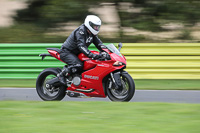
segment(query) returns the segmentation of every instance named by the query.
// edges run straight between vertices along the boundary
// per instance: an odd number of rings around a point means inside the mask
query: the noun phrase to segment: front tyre
[[[118,102],[130,101],[134,95],[135,91],[135,86],[134,81],[131,76],[127,73],[123,73],[122,71],[121,78],[122,88],[118,89],[117,89],[112,85],[111,89],[110,87],[109,89],[109,83],[112,81],[110,80],[109,79],[106,85],[107,94],[110,100],[113,101],[120,101]]]
[[[39,74],[39,75],[36,82],[36,88],[37,92],[41,99],[43,99],[45,101],[59,101],[63,99],[65,97],[66,93],[66,88],[65,86],[53,87],[47,87],[46,82],[51,79],[56,77],[59,72],[57,69],[53,68],[48,68],[44,70]]]

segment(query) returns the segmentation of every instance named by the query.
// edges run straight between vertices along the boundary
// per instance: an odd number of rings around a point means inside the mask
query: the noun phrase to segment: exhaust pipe
[[[89,93],[94,91],[94,89],[86,89],[88,90],[81,89],[77,89],[74,91],[86,92],[84,93]]]
[[[66,93],[69,97],[73,97],[80,98],[86,97],[84,98],[89,97],[85,95],[85,94],[77,92],[67,90]]]

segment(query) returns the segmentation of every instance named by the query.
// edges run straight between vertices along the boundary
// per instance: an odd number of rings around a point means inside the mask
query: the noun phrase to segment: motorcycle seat
[[[53,50],[59,53],[61,53],[62,50],[58,48],[45,48],[48,50]]]

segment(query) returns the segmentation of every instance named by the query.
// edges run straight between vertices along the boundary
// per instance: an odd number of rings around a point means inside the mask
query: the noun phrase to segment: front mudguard
[[[113,78],[111,77],[116,89],[118,89],[123,88],[121,80],[121,75],[127,73],[126,71],[121,71],[113,73]],[[112,75],[111,74],[111,76],[112,76]]]
[[[107,97],[107,93],[106,89],[109,89],[109,85],[108,85],[111,81],[112,83],[112,87],[116,87],[114,88],[118,89],[122,87],[121,79],[121,75],[129,73],[125,71],[118,71],[116,72],[110,73],[110,74],[106,76],[103,80],[103,85],[105,94]],[[114,78],[114,82],[113,80]]]

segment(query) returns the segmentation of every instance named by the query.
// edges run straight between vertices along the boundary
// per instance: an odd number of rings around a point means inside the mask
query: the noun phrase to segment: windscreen
[[[113,44],[108,44],[110,45],[106,45],[106,46],[111,52],[116,54],[122,57],[121,53],[119,51]]]

